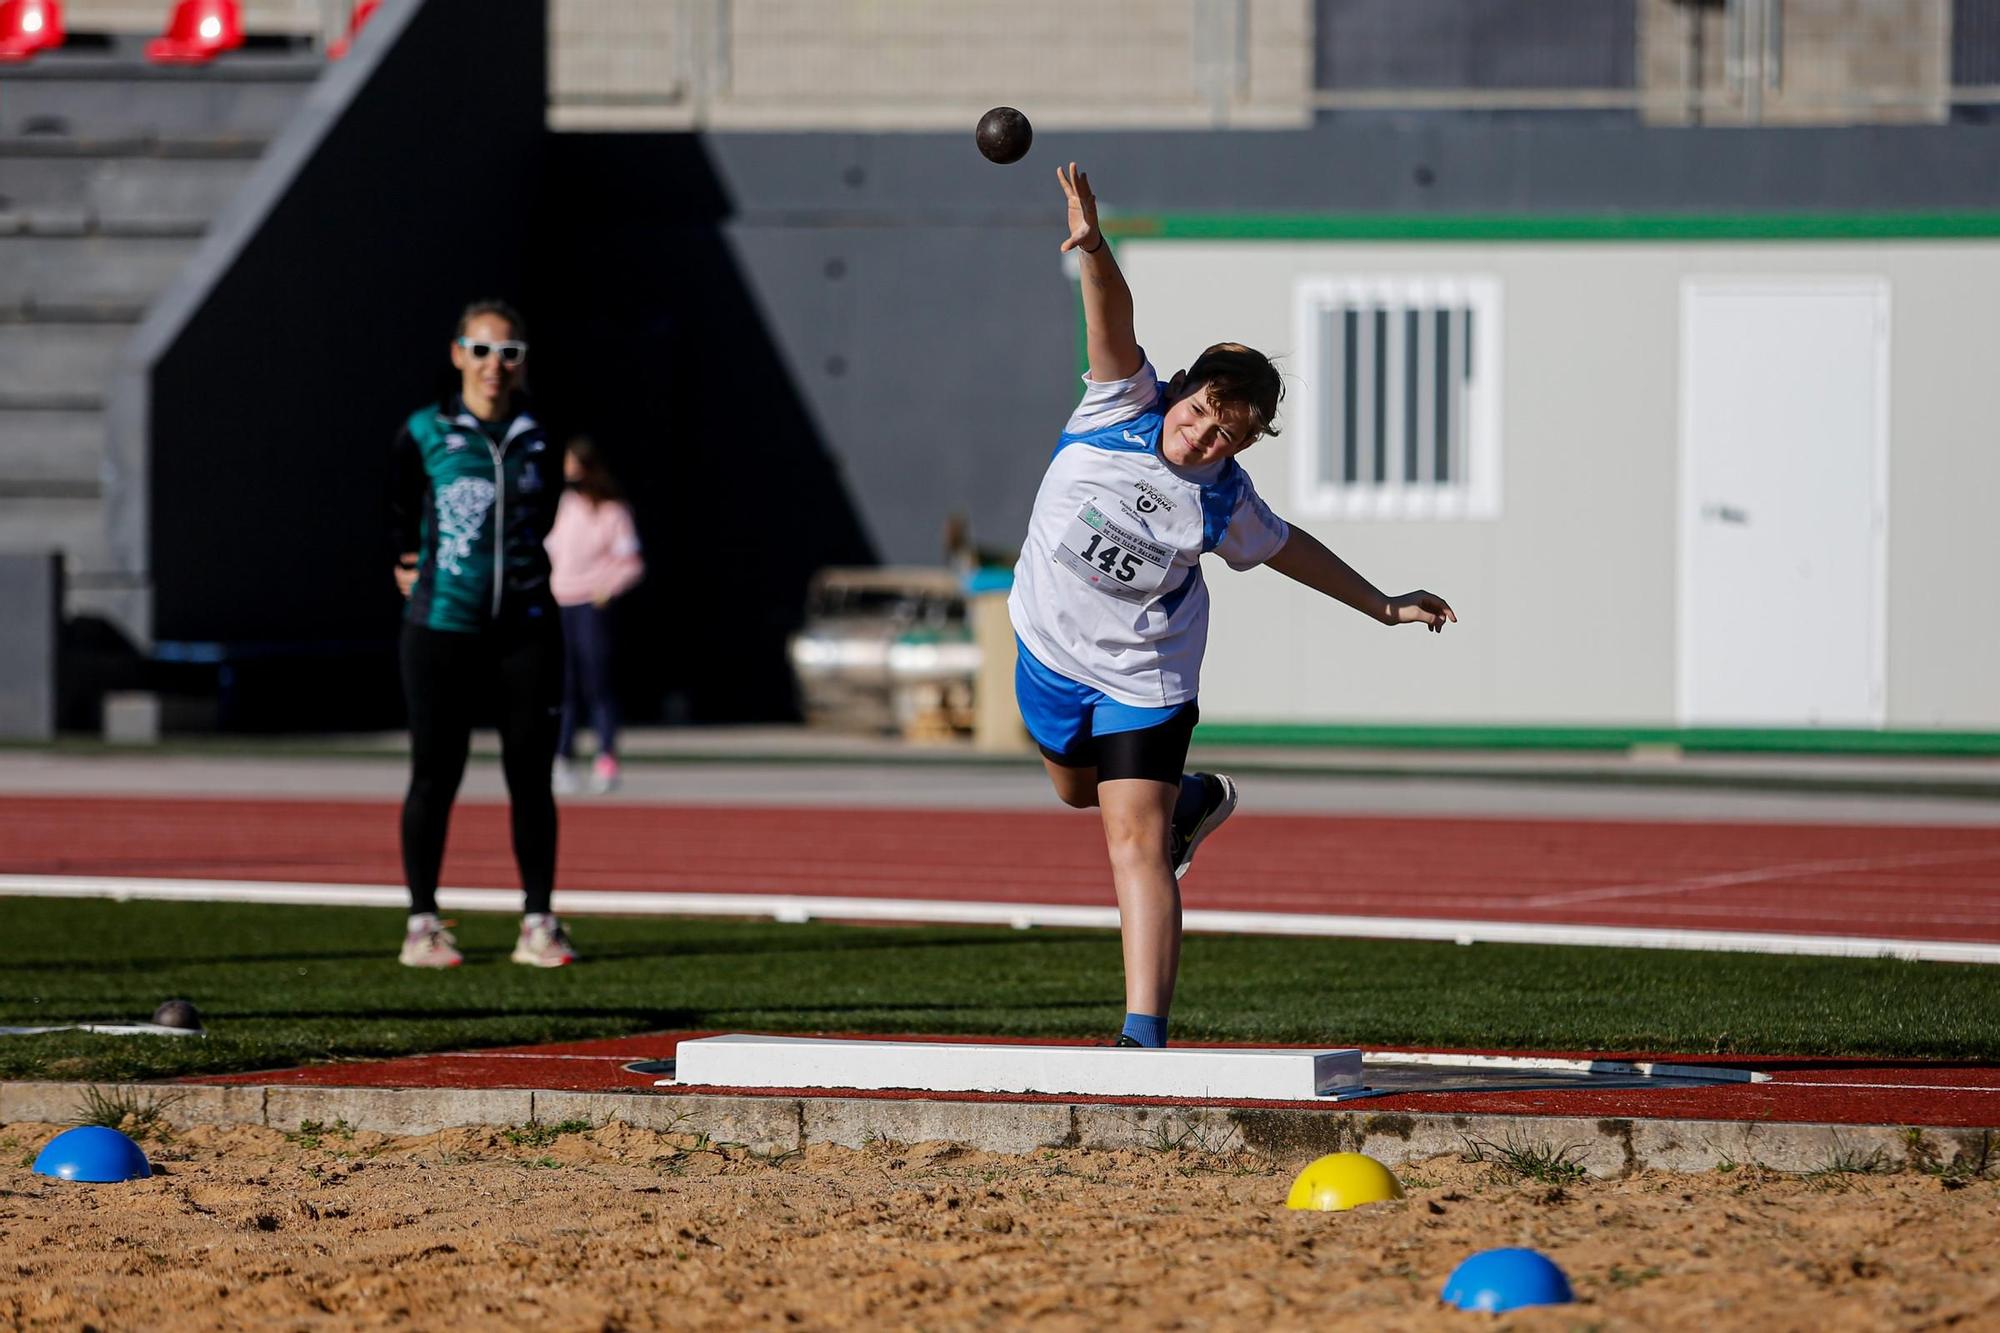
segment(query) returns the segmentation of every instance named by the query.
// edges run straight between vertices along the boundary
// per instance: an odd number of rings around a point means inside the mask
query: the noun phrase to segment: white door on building
[[[1884,719],[1889,293],[1887,282],[1870,279],[1717,279],[1689,279],[1682,290],[1679,707],[1683,726],[1878,726]]]

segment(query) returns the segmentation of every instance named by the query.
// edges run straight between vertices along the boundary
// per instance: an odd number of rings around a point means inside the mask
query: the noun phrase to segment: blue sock
[[[1206,801],[1206,785],[1200,775],[1193,773],[1184,773],[1180,781],[1179,792],[1172,816],[1173,823],[1184,824],[1198,817]]]
[[[1160,1048],[1165,1047],[1167,1021],[1165,1017],[1128,1012],[1125,1016],[1122,1035],[1129,1036],[1143,1047]]]

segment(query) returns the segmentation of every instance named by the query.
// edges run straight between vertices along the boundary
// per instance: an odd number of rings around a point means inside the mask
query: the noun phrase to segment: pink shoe
[[[590,782],[590,790],[596,794],[604,794],[616,789],[620,782],[620,766],[616,757],[608,754],[599,754],[594,762]]]

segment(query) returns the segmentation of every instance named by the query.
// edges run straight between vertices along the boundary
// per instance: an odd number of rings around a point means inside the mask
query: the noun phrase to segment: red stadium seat
[[[360,0],[353,12],[347,34],[336,42],[329,48],[328,55],[330,59],[341,59],[347,54],[353,41],[369,19],[380,6],[382,0]]]
[[[26,61],[39,51],[60,46],[65,38],[60,0],[0,0],[0,62]]]
[[[240,0],[177,0],[166,34],[147,43],[145,57],[152,63],[172,64],[205,63],[222,52],[240,47],[244,41]]]

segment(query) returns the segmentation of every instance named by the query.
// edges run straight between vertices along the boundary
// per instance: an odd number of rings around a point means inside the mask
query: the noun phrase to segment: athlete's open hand
[[[1446,623],[1456,623],[1457,619],[1455,613],[1444,600],[1426,591],[1420,590],[1390,599],[1388,606],[1387,624],[1395,625],[1405,623],[1423,623],[1434,633],[1441,633]]]
[[[1076,249],[1095,250],[1101,241],[1096,202],[1086,174],[1072,161],[1067,168],[1057,167],[1057,174],[1066,198],[1069,235],[1060,247],[1062,253]]]

